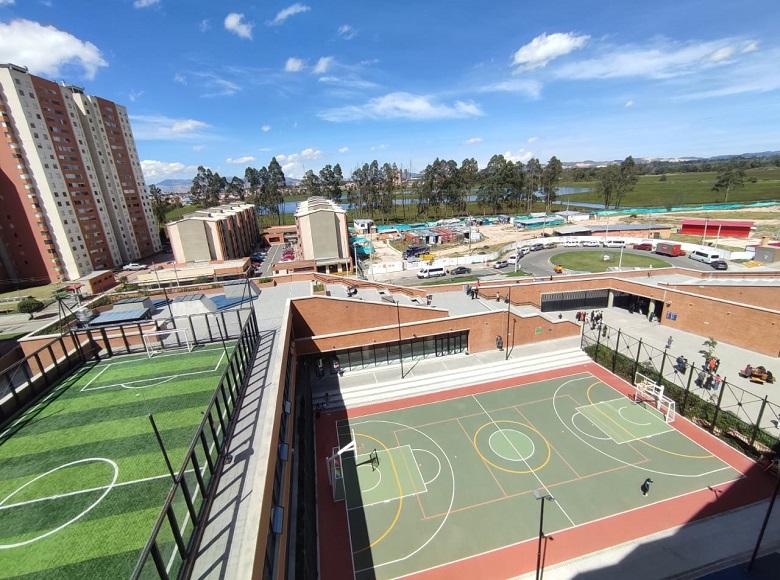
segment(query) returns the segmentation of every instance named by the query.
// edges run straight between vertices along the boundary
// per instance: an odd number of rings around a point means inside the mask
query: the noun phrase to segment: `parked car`
[[[493,267],[496,269],[501,269],[505,268],[509,265],[508,261],[504,260],[500,260],[495,262]]]
[[[527,246],[523,246],[519,248],[518,249],[518,256],[522,257],[530,253],[531,249]]]
[[[648,242],[644,242],[644,243],[635,244],[633,245],[633,249],[637,250],[652,251],[653,249],[653,244]]]
[[[540,242],[539,242],[529,245],[530,251],[538,251],[544,249],[544,244]]]
[[[711,261],[710,265],[713,269],[718,270],[726,270],[728,269],[728,265],[726,261],[724,260],[716,260],[712,262]]]
[[[521,257],[522,256],[513,254],[513,255],[508,256],[506,260],[508,263],[512,265],[517,264]]]
[[[121,268],[125,271],[134,271],[143,270],[147,268],[148,267],[141,264],[137,263],[132,262],[134,263],[129,263],[125,265]]]
[[[568,239],[564,241],[564,247],[580,247],[581,244],[580,244],[579,240],[573,239]]]
[[[467,274],[471,273],[471,269],[467,267],[463,266],[459,266],[450,270],[450,275],[460,275]]]
[[[543,247],[544,245],[544,249],[550,249],[555,248],[557,247],[557,243],[552,241],[546,241],[548,242],[544,242]]]
[[[601,245],[599,240],[593,239],[589,239],[591,240],[583,240],[581,245],[584,247],[600,247]]]

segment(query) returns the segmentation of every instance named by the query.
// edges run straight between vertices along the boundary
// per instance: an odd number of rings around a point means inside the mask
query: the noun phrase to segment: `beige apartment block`
[[[295,213],[296,226],[298,231],[300,253],[299,260],[314,261],[318,272],[327,273],[348,272],[351,268],[351,259],[348,238],[348,232],[345,209],[328,199],[320,197],[311,197],[299,204]]]
[[[169,223],[166,227],[176,263],[206,262],[214,260],[225,261],[249,256],[259,241],[260,237],[256,219],[255,209],[252,204],[228,204],[195,211],[185,215],[179,220]]]
[[[96,270],[111,269],[160,251],[161,245],[127,113],[124,107],[102,98],[89,96],[79,87],[61,85],[31,74],[25,68],[10,64],[0,64],[0,248],[0,269],[9,283],[30,285],[77,279]]]

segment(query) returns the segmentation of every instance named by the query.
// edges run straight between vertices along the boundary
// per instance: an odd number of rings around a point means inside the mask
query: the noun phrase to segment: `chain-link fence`
[[[735,385],[725,377],[717,383],[714,374],[667,349],[660,349],[644,343],[642,339],[628,335],[617,329],[602,324],[592,327],[587,325],[583,328],[582,349],[595,361],[635,385],[639,374],[664,387],[664,394],[675,401],[677,413],[686,417],[750,456],[757,457],[773,452],[780,452],[780,405]]]

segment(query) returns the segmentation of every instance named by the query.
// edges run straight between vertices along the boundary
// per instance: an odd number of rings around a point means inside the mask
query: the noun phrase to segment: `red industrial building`
[[[748,238],[753,227],[753,221],[747,220],[734,220],[700,219],[685,219],[682,223],[681,234],[697,236],[717,237]]]

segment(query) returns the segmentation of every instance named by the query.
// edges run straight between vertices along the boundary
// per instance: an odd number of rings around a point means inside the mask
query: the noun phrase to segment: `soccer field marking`
[[[556,390],[553,399],[553,409],[557,418],[564,427],[575,437],[583,443],[599,453],[621,464],[647,472],[674,477],[691,478],[698,478],[725,470],[733,468],[718,457],[712,454],[707,456],[718,460],[725,465],[723,467],[697,474],[687,474],[671,473],[640,466],[620,459],[610,454],[594,445],[577,434],[562,417],[556,406],[556,401],[559,391],[572,381],[568,381],[561,384]],[[690,441],[685,435],[681,434],[685,438]]]
[[[406,429],[414,431],[426,438],[434,445],[438,448],[448,465],[451,474],[452,488],[450,502],[446,512],[443,516],[442,520],[437,528],[428,539],[407,555],[389,561],[378,563],[373,563],[371,567],[360,569],[356,569],[354,562],[354,558],[355,550],[352,551],[353,561],[353,574],[355,575],[378,568],[404,561],[414,556],[426,547],[437,536],[448,520],[454,504],[455,494],[455,475],[452,463],[443,448],[432,438],[418,429],[405,424],[393,421],[375,419],[374,422],[397,426]],[[350,532],[350,546],[351,544],[351,530]]]
[[[524,460],[525,464],[548,495],[552,496],[552,494],[540,477],[536,471],[532,470],[530,466],[526,460]],[[496,422],[474,394],[471,398],[477,403],[496,428],[500,430]],[[556,500],[555,504],[569,521],[572,525],[576,525],[572,518],[568,514],[560,502]],[[506,439],[509,445],[513,447],[518,456],[522,456],[511,441],[507,437]]]
[[[514,429],[503,429],[503,428],[498,431],[493,432],[488,439],[488,444],[492,452],[506,461],[525,461],[534,455],[535,451],[535,446],[532,440],[526,434]],[[493,444],[493,437],[497,435],[503,436],[506,441],[509,442],[507,432],[516,433],[529,441],[531,446],[531,452],[526,456],[520,456],[516,458],[512,458],[506,457],[496,450]],[[513,445],[513,450],[517,451]]]
[[[119,474],[119,469],[116,463],[110,459],[97,457],[82,459],[63,464],[35,477],[15,490],[0,502],[0,506],[4,505],[7,501],[33,483],[57,471],[71,466],[89,462],[102,462],[106,463],[113,468],[113,473],[112,482],[106,486],[102,494],[91,504],[81,512],[62,524],[44,533],[24,541],[11,544],[0,544],[0,550],[25,546],[50,536],[58,532],[66,527],[82,518],[100,503],[114,487]]]
[[[588,437],[598,440],[606,440],[610,441],[613,439],[607,435],[603,431],[600,427],[585,417],[578,411],[572,415],[572,424],[579,432]],[[598,429],[605,437],[600,437],[593,435],[589,434],[584,431],[576,424],[575,419],[577,416],[584,417],[588,422],[591,425]]]
[[[436,459],[438,465],[436,475],[432,479],[427,481],[423,480],[426,487],[433,482],[438,478],[441,472],[442,466],[441,462],[437,455],[428,450],[419,448],[413,448],[412,450],[413,454],[418,451],[426,453],[432,456]]]
[[[138,353],[129,353],[127,354],[115,355],[109,359],[112,365],[129,364],[141,362],[147,363],[150,361],[150,357],[144,355],[142,356]],[[212,348],[205,347],[201,348],[195,347],[192,351],[186,352],[191,355],[204,352],[217,351],[222,350],[224,353],[224,347],[220,345],[220,346]],[[152,358],[157,359],[175,356],[182,356],[186,353],[176,352],[174,353],[156,355]],[[128,357],[136,357],[129,360],[120,360]],[[121,359],[116,362],[115,359]]]
[[[627,399],[623,397],[576,407],[576,415],[578,414],[585,417],[595,427],[601,431],[617,444],[621,445],[654,437],[669,432],[676,430],[651,412],[642,406],[642,412],[653,420],[646,423],[639,423],[628,419],[623,416],[621,411],[628,407]],[[605,429],[593,418],[584,412],[591,409],[597,410],[599,416],[609,419],[610,423],[618,427],[625,433],[632,436],[628,438],[609,435]],[[663,430],[656,431],[643,435],[635,433],[630,429],[623,425],[614,417],[601,408],[603,407],[616,412],[620,419],[637,426],[658,425],[663,425]],[[621,403],[622,407],[616,407],[615,403]],[[629,402],[632,406],[637,404]]]
[[[80,389],[80,392],[94,391],[117,387],[128,389],[143,389],[161,385],[176,379],[183,377],[216,372],[224,360],[225,354],[223,351],[214,368],[175,374],[166,376],[128,381],[88,388],[91,383],[114,363],[110,363],[95,377]],[[128,386],[140,383],[148,382],[151,381],[158,381],[140,386]],[[142,359],[149,363],[150,359]]]
[[[638,437],[632,440],[639,441],[645,445],[662,452],[675,456],[692,459],[708,459],[715,456],[706,449],[688,437],[684,437],[698,447],[706,452],[705,454],[688,454],[669,450],[652,444],[644,440],[655,435],[650,436]],[[608,389],[617,390],[602,381],[599,381],[590,385],[586,392],[586,396],[591,404],[594,404],[591,398],[590,392],[592,388],[598,384],[604,384]],[[625,431],[633,435],[630,431],[610,417],[602,411],[605,417],[609,418]],[[669,426],[667,430],[658,434],[662,434],[666,432],[676,431],[674,428]],[[620,398],[609,400],[611,401],[620,400]]]

